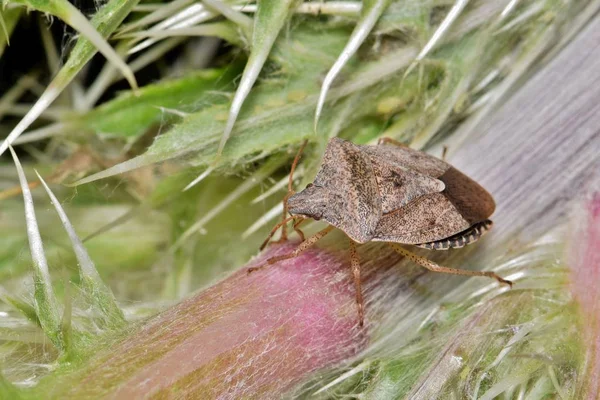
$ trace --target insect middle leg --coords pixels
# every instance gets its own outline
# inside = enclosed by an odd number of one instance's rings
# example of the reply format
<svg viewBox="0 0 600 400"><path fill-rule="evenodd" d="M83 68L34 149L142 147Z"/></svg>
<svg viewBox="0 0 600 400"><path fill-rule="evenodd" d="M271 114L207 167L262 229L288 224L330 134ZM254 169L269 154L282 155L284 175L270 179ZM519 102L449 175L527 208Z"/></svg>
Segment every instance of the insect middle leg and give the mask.
<svg viewBox="0 0 600 400"><path fill-rule="evenodd" d="M492 278L503 284L510 286L512 288L513 282L504 279L493 272L487 271L474 271L445 267L441 266L426 258L417 255L407 250L395 243L388 243L395 251L421 266L431 271L466 276L483 276Z"/></svg>
<svg viewBox="0 0 600 400"><path fill-rule="evenodd" d="M335 228L331 225L326 228L316 233L316 234L301 242L295 250L288 254L272 257L268 259L265 263L256 267L248 268L247 272L250 273L262 269L266 267L274 264L281 261L297 257L303 252L312 246L322 238L332 231Z"/></svg>
<svg viewBox="0 0 600 400"><path fill-rule="evenodd" d="M364 301L362 291L361 281L360 260L357 250L356 243L350 238L350 258L354 280L355 289L356 295L356 301L358 310L359 320L359 326L362 327L364 326Z"/></svg>

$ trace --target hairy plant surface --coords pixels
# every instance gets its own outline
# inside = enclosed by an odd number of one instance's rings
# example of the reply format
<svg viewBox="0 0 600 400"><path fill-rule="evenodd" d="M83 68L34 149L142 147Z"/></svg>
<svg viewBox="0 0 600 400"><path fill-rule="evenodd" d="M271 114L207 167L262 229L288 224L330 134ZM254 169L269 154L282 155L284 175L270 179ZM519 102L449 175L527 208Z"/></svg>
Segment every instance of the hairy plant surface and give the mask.
<svg viewBox="0 0 600 400"><path fill-rule="evenodd" d="M575 199L579 192L560 193L553 167L572 172L564 177L579 189L589 180L600 139L582 128L596 113L566 87L542 98L527 99L528 111L557 117L556 125L572 118L560 136L545 134L539 124L517 137L497 134L501 129L480 129L504 103L518 104L519 88L542 92L536 77L544 76L550 88L566 79L558 71L585 70L590 79L587 92L596 93L592 61L575 62L560 51L583 37L590 54L595 54L600 1L548 0L470 0L256 1L216 0L132 1L2 0L0 14L0 398L111 398L190 396L232 398L296 397L327 398L495 399L596 398L599 376L597 304L597 245L598 200L593 188L575 206L577 228L566 234L562 198ZM367 318L366 330L358 330L345 239L339 232L299 258L250 275L236 270L292 248L292 244L274 246L247 263L281 214L291 160L302 141L309 141L293 181L296 188L312 181L329 138L338 136L363 145L387 136L439 156L445 144L450 158L497 194L499 231L466 250L443 254L421 253L451 267L493 270L517 283L510 291L484 279L433 276L397 257L382 245L367 244L358 250L364 267ZM516 239L512 236L525 231L522 220L545 229ZM541 196L544 209L535 209L534 196ZM514 109L514 121L527 125ZM521 187L536 189L523 196Z"/></svg>

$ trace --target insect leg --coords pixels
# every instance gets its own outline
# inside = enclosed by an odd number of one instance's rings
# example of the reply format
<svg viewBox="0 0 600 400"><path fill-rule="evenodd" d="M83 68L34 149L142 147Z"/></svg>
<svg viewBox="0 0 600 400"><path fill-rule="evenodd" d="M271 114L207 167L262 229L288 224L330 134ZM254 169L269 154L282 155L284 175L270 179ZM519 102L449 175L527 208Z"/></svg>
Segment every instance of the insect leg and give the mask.
<svg viewBox="0 0 600 400"><path fill-rule="evenodd" d="M291 217L284 218L283 221L274 226L268 236L265 240L260 247L260 250L263 250L277 230L278 229L286 224L291 220L295 218L294 216L289 216Z"/></svg>
<svg viewBox="0 0 600 400"><path fill-rule="evenodd" d="M442 149L442 153L441 158L442 161L446 161L446 157L448 152L448 146L446 145L444 145Z"/></svg>
<svg viewBox="0 0 600 400"><path fill-rule="evenodd" d="M355 289L356 295L356 301L358 310L359 320L359 326L363 328L364 322L364 301L362 293L360 269L360 259L357 251L356 244L352 239L348 239L350 240L350 258L354 280Z"/></svg>
<svg viewBox="0 0 600 400"><path fill-rule="evenodd" d="M288 192L285 196L283 200L283 205L282 220L286 219L288 211L287 203L290 196L294 194L293 185L293 176L296 168L301 156L304 149L307 144L307 140L304 140L299 149L296 155L292 164L289 176L288 187ZM287 240L287 227L285 223L282 226L281 237L280 242L283 242Z"/></svg>
<svg viewBox="0 0 600 400"><path fill-rule="evenodd" d="M457 275L472 276L483 276L492 278L497 280L499 283L508 285L512 288L513 282L504 279L493 272L487 271L474 271L451 268L441 266L426 258L417 255L407 250L395 243L388 243L395 251L421 266L431 271Z"/></svg>
<svg viewBox="0 0 600 400"><path fill-rule="evenodd" d="M332 231L335 228L332 226L328 226L328 227L318 232L304 241L299 244L295 250L288 254L273 257L268 259L265 264L260 265L255 267L248 268L247 272L250 273L281 261L297 257L299 255L307 249L312 246L322 238Z"/></svg>
<svg viewBox="0 0 600 400"><path fill-rule="evenodd" d="M306 241L306 237L304 236L304 232L301 231L299 227L303 222L307 220L307 218L299 216L299 217L294 218L294 224L293 226L294 230L299 237L300 235L300 240L304 242L305 239Z"/></svg>
<svg viewBox="0 0 600 400"><path fill-rule="evenodd" d="M378 139L377 145L391 144L394 145L401 147L410 147L405 144L399 141L389 137L382 137Z"/></svg>

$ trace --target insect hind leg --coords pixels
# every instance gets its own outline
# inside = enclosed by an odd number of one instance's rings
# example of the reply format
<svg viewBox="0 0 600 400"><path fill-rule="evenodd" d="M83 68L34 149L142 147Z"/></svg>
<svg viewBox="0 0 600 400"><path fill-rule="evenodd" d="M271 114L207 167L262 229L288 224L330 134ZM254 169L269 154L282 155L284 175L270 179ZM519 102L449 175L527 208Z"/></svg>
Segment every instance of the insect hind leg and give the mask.
<svg viewBox="0 0 600 400"><path fill-rule="evenodd" d="M509 285L512 289L513 282L504 279L495 273L490 271L475 271L451 268L441 266L426 258L417 255L407 250L395 243L388 243L388 245L394 249L398 253L408 258L415 263L431 271L466 276L481 276L493 278L502 284Z"/></svg>

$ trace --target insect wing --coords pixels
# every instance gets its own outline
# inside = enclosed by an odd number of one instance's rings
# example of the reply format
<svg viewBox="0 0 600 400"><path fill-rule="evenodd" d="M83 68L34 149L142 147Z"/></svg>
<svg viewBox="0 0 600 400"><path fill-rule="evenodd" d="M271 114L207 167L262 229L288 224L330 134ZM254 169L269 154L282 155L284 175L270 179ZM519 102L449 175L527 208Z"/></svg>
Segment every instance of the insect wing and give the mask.
<svg viewBox="0 0 600 400"><path fill-rule="evenodd" d="M448 198L442 193L434 193L417 198L405 206L393 212L382 215L376 230L373 240L391 242L411 244L419 244L444 239L469 228L471 224L465 219Z"/></svg>
<svg viewBox="0 0 600 400"><path fill-rule="evenodd" d="M425 195L442 192L445 188L444 183L437 179L416 171L401 167L384 159L375 159L371 159L381 200L382 212L384 214L397 210L405 206L417 198Z"/></svg>

